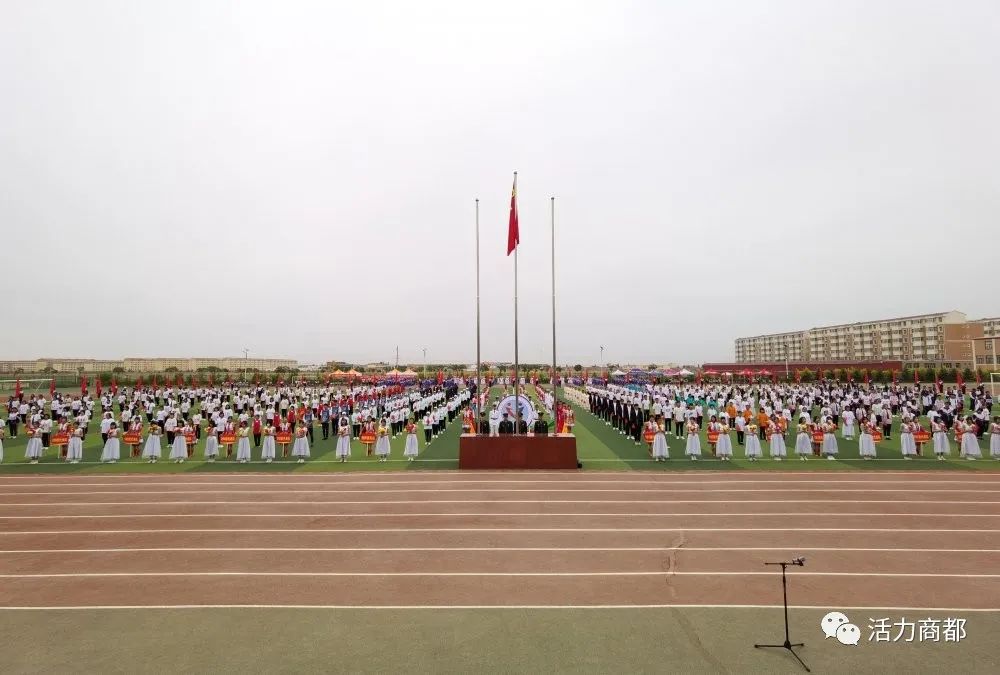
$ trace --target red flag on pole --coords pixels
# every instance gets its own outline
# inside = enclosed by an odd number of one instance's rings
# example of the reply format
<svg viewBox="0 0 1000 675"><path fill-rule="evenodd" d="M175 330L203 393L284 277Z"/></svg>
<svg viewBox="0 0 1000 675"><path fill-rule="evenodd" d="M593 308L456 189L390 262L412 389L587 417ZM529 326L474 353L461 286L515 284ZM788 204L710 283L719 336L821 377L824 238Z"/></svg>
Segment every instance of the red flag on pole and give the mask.
<svg viewBox="0 0 1000 675"><path fill-rule="evenodd" d="M794 376L796 383L801 383L802 376L800 371L795 371L795 375Z"/></svg>
<svg viewBox="0 0 1000 675"><path fill-rule="evenodd" d="M897 371L893 370L895 371L892 371L892 384L895 385L897 381Z"/></svg>
<svg viewBox="0 0 1000 675"><path fill-rule="evenodd" d="M86 395L87 393L88 382L86 377L82 377L80 384L81 395Z"/></svg>
<svg viewBox="0 0 1000 675"><path fill-rule="evenodd" d="M981 374L978 368L975 371L976 383L977 385L981 384Z"/></svg>
<svg viewBox="0 0 1000 675"><path fill-rule="evenodd" d="M956 376L957 386L960 387L963 385L963 380L962 376L960 372L956 373L957 377Z"/></svg>
<svg viewBox="0 0 1000 675"><path fill-rule="evenodd" d="M15 398L20 399L22 394L22 389L19 377L16 381L15 386Z"/></svg>
<svg viewBox="0 0 1000 675"><path fill-rule="evenodd" d="M111 383L111 385L112 395L117 396L118 386L116 379L117 378L112 378Z"/></svg>
<svg viewBox="0 0 1000 675"><path fill-rule="evenodd" d="M141 375L137 377L136 382L136 388L141 390L143 387L143 379Z"/></svg>
<svg viewBox="0 0 1000 675"><path fill-rule="evenodd" d="M516 188L517 178L515 171L513 186L511 195L510 206L508 234L507 253L508 257L513 252L519 243L519 231Z"/></svg>
<svg viewBox="0 0 1000 675"><path fill-rule="evenodd" d="M915 367L913 371L914 379L914 383L915 385L919 385L919 380L918 371Z"/></svg>
<svg viewBox="0 0 1000 675"><path fill-rule="evenodd" d="M869 384L869 372L867 369L865 372L864 378L864 382L867 387Z"/></svg>
<svg viewBox="0 0 1000 675"><path fill-rule="evenodd" d="M157 378L155 374L152 378L151 387L155 390L158 386L157 382Z"/></svg>
<svg viewBox="0 0 1000 675"><path fill-rule="evenodd" d="M54 378L50 378L50 383L49 390L50 398L54 397L54 395L56 387Z"/></svg>
<svg viewBox="0 0 1000 675"><path fill-rule="evenodd" d="M95 377L96 390L96 394L99 399L102 393L102 381L100 377Z"/></svg>

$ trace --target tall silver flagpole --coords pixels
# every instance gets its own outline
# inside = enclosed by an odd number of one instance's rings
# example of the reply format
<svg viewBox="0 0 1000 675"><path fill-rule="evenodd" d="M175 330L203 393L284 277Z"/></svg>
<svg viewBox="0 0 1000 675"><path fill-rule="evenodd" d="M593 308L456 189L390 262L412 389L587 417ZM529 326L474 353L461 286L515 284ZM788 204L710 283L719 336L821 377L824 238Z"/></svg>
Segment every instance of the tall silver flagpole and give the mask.
<svg viewBox="0 0 1000 675"><path fill-rule="evenodd" d="M555 223L554 219L555 197L551 197L551 218L552 252L552 361L552 387L554 403L553 410L554 414L558 403L558 391L556 383L556 370L557 366L556 351L556 295L555 272ZM559 433L559 429L555 428L555 433ZM553 420L553 424L557 424L556 420Z"/></svg>
<svg viewBox="0 0 1000 675"><path fill-rule="evenodd" d="M480 258L479 235L479 199L477 198L475 202L476 238L476 318L477 322L476 329L476 386L477 390L476 413L480 412L482 390L481 371L481 362L480 321ZM479 431L475 428L474 433ZM478 419L476 423L478 427Z"/></svg>
<svg viewBox="0 0 1000 675"><path fill-rule="evenodd" d="M518 249L515 244L514 252L515 256L514 299L514 314L515 364L514 383L515 405L515 435L520 434L520 395L519 372L518 333ZM514 195L514 208L517 209L516 195L517 173L515 170L513 191Z"/></svg>

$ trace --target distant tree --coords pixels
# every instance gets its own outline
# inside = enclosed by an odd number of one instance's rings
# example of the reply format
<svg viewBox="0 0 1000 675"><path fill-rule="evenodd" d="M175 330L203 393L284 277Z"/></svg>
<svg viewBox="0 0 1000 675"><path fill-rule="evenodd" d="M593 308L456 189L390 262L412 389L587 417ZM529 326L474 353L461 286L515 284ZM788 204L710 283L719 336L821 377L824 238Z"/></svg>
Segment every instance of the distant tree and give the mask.
<svg viewBox="0 0 1000 675"><path fill-rule="evenodd" d="M51 365L45 367L42 372L46 374L51 374L56 372L56 371ZM22 372L19 368L14 372Z"/></svg>
<svg viewBox="0 0 1000 675"><path fill-rule="evenodd" d="M913 376L913 370L909 367L904 367L900 375L903 382L912 382Z"/></svg>
<svg viewBox="0 0 1000 675"><path fill-rule="evenodd" d="M833 379L840 381L844 379L846 375L846 371L842 370L838 368L838 369L833 370Z"/></svg>
<svg viewBox="0 0 1000 675"><path fill-rule="evenodd" d="M875 372L874 380L878 383L883 384L890 382L892 377L892 374L890 370L883 369Z"/></svg>
<svg viewBox="0 0 1000 675"><path fill-rule="evenodd" d="M974 382L975 376L975 372L971 368L967 367L962 370L962 377L965 382Z"/></svg>
<svg viewBox="0 0 1000 675"><path fill-rule="evenodd" d="M816 376L812 370L808 369L804 369L798 372L802 382L811 382L815 380Z"/></svg>
<svg viewBox="0 0 1000 675"><path fill-rule="evenodd" d="M575 364L573 367L574 372L580 373L583 369L582 365L580 364Z"/></svg>
<svg viewBox="0 0 1000 675"><path fill-rule="evenodd" d="M171 366L164 369L164 372L174 373L179 372L177 367Z"/></svg>
<svg viewBox="0 0 1000 675"><path fill-rule="evenodd" d="M864 371L859 368L854 368L851 373L852 376L855 382L863 382L864 376Z"/></svg>
<svg viewBox="0 0 1000 675"><path fill-rule="evenodd" d="M919 369L919 376L922 382L934 382L936 379L936 373L934 368L930 367L927 367Z"/></svg>
<svg viewBox="0 0 1000 675"><path fill-rule="evenodd" d="M124 367L122 366L117 366L112 369L113 374L114 373L122 373L126 372Z"/></svg>

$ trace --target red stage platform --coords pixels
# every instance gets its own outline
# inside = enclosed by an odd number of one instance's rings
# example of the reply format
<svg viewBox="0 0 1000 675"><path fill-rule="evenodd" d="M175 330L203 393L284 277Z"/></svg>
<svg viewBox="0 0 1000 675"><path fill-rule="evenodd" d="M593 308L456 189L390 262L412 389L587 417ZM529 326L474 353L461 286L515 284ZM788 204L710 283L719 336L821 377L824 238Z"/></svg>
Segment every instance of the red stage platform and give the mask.
<svg viewBox="0 0 1000 675"><path fill-rule="evenodd" d="M568 434L555 436L520 436L508 435L496 437L477 435L461 435L459 447L459 469L578 469L575 436Z"/></svg>

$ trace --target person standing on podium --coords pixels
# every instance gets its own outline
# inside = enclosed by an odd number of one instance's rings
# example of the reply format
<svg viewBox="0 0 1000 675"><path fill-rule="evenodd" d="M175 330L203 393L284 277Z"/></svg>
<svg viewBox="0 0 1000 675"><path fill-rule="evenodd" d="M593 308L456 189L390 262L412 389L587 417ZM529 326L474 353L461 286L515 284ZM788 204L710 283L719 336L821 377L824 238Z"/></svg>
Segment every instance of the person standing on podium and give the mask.
<svg viewBox="0 0 1000 675"><path fill-rule="evenodd" d="M539 412L538 418L533 426L533 434L536 436L548 436L548 422L544 418L544 412Z"/></svg>
<svg viewBox="0 0 1000 675"><path fill-rule="evenodd" d="M500 435L512 435L514 432L514 423L509 419L507 414L505 413L502 420L499 425L498 430Z"/></svg>

